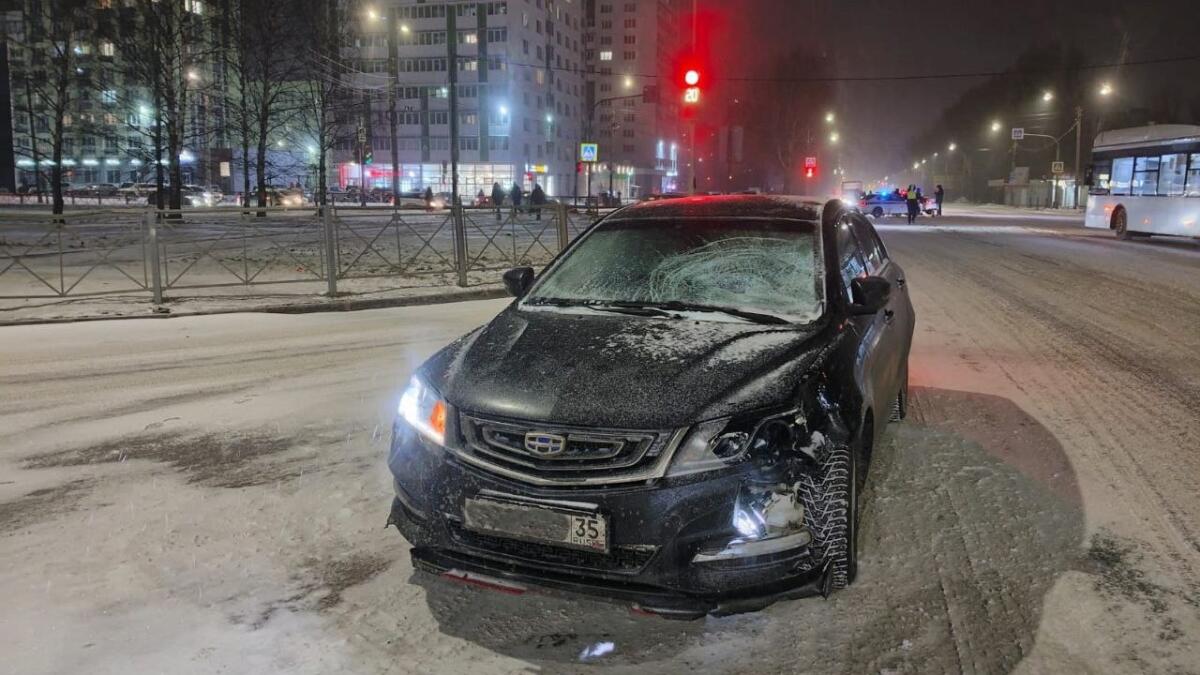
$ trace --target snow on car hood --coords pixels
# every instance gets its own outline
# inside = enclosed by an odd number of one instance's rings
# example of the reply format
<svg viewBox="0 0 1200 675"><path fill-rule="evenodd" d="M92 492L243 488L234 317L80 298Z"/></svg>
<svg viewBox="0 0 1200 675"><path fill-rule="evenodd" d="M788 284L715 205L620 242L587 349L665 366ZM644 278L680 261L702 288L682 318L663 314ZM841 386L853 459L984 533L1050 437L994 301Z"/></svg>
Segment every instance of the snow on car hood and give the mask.
<svg viewBox="0 0 1200 675"><path fill-rule="evenodd" d="M518 310L511 306L487 325L439 352L420 371L451 405L471 413L568 425L612 427L634 429L667 429L788 401L801 375L816 356L816 328L751 324L747 323Z"/></svg>

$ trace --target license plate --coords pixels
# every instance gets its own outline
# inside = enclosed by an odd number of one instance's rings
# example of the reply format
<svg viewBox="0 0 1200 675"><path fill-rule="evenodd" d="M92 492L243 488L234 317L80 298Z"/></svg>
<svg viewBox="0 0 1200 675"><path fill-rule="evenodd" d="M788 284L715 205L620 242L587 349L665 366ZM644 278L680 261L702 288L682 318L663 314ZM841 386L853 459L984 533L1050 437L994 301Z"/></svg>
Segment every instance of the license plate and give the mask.
<svg viewBox="0 0 1200 675"><path fill-rule="evenodd" d="M509 501L486 498L468 498L465 502L463 511L465 529L480 533L603 553L608 553L608 518L598 512L563 508L522 501Z"/></svg>

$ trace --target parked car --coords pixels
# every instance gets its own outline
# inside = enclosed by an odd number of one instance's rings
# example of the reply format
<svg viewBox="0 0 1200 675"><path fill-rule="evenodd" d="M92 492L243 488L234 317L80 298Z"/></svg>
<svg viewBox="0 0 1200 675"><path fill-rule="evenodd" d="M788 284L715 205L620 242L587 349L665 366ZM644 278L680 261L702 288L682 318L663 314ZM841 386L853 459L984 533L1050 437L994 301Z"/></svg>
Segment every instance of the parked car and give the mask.
<svg viewBox="0 0 1200 675"><path fill-rule="evenodd" d="M644 196L641 201L649 202L684 198L690 196L685 193L675 192L668 192L666 193L654 193Z"/></svg>
<svg viewBox="0 0 1200 675"><path fill-rule="evenodd" d="M86 196L93 197L113 197L118 195L119 186L112 183L100 183L88 185L85 190Z"/></svg>
<svg viewBox="0 0 1200 675"><path fill-rule="evenodd" d="M118 188L118 195L128 198L145 196L156 189L155 183L150 183L124 182Z"/></svg>
<svg viewBox="0 0 1200 675"><path fill-rule="evenodd" d="M211 206L210 196L206 195L203 189L196 186L183 186L180 191L181 195L181 203L183 207L206 207ZM157 190L153 189L146 196L146 203L151 206L157 206ZM169 186L166 187L167 192L164 196L164 206L169 209Z"/></svg>
<svg viewBox="0 0 1200 675"><path fill-rule="evenodd" d="M645 612L680 618L757 609L780 599L827 592L853 582L856 573L859 497L887 420L904 417L908 399L908 360L915 320L903 273L863 214L840 203L726 195L638 204L612 213L573 242L540 276L526 266L505 273L505 286L517 299L487 324L442 349L418 368L400 396L388 461L396 490L389 519L410 543L415 569L516 593L535 585L553 592L587 593L631 604Z"/></svg>
<svg viewBox="0 0 1200 675"><path fill-rule="evenodd" d="M890 192L867 193L858 200L858 206L861 211L878 219L888 216L899 216L903 217L907 215L906 191L895 190ZM936 212L936 207L931 198L923 195L921 200L920 211L928 216Z"/></svg>

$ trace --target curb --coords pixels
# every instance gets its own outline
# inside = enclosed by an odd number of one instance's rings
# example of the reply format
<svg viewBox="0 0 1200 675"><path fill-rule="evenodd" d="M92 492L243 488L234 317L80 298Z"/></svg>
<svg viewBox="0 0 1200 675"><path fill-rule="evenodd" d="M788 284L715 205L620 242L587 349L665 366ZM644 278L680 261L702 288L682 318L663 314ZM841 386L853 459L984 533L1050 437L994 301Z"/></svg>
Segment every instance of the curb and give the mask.
<svg viewBox="0 0 1200 675"><path fill-rule="evenodd" d="M482 288L442 294L425 295L391 298L350 299L262 306L257 307L186 311L175 313L152 313L133 315L89 316L37 319L0 320L0 327L9 326L78 323L99 321L165 319L228 314L255 313L278 314L305 314L325 312L345 312L397 307L418 306L496 299L509 296L504 288Z"/></svg>

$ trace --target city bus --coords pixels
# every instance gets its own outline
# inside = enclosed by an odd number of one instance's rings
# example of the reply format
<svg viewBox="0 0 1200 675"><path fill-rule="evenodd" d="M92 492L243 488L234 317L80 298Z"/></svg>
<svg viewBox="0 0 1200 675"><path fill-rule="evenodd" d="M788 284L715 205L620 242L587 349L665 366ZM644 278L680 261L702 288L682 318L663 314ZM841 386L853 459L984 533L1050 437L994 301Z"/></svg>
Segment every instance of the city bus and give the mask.
<svg viewBox="0 0 1200 675"><path fill-rule="evenodd" d="M1102 132L1096 137L1092 153L1092 164L1087 176L1089 192L1085 221L1087 227L1112 230L1121 240L1138 236L1161 235L1200 237L1200 126L1171 124L1119 129Z"/></svg>

